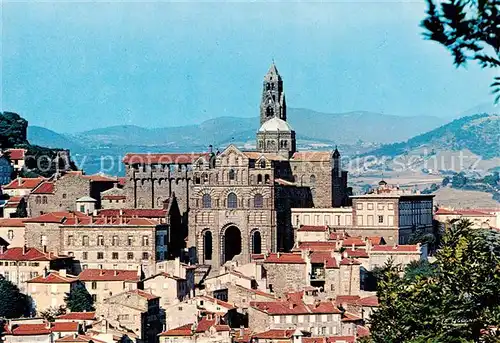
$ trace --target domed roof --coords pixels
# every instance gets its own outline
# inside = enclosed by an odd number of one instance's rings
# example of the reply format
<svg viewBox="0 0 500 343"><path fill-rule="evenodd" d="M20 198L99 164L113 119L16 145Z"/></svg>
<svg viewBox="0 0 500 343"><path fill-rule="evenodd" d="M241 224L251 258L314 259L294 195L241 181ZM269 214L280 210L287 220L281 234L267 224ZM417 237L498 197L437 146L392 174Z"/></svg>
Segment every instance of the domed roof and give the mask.
<svg viewBox="0 0 500 343"><path fill-rule="evenodd" d="M267 121L260 127L259 132L280 131L293 131L293 130L289 124L285 121L276 117L273 117L273 118Z"/></svg>

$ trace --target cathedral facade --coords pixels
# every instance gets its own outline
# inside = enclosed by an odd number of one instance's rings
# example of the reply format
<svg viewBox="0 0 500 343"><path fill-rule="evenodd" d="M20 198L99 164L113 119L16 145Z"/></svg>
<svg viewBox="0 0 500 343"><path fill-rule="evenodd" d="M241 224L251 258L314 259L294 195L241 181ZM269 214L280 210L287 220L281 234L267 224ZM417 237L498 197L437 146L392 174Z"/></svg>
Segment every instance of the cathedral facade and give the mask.
<svg viewBox="0 0 500 343"><path fill-rule="evenodd" d="M260 108L260 127L256 135L256 151L243 151L232 144L221 152L174 154L126 154L125 159L127 182L125 188L129 207L142 208L161 208L164 202L174 193L183 217L184 227L181 234L187 237L187 247L195 250L198 263L209 265L215 270L229 260L250 261L251 255L265 252L287 251L293 247L293 231L291 223L291 208L304 207L339 207L347 204L347 172L340 169L340 155L337 150L333 152L297 152L295 132L287 121L285 97L282 78L273 62L264 78Z"/></svg>

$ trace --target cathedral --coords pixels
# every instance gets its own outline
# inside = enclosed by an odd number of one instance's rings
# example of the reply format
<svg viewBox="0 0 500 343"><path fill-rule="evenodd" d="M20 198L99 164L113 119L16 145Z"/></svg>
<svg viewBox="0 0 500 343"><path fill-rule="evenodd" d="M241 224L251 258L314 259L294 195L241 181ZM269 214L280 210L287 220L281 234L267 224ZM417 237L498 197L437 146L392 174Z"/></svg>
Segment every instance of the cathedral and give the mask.
<svg viewBox="0 0 500 343"><path fill-rule="evenodd" d="M236 260L243 263L250 261L251 255L265 252L288 251L292 248L294 235L291 223L291 209L301 207L340 207L348 204L347 185L347 172L341 169L339 151L297 151L296 133L287 121L287 109L282 78L273 62L263 81L260 108L260 127L256 134L256 150L244 151L231 144L221 152L214 153L210 148L208 152L177 154L127 154L124 159L127 180L125 188L129 208L161 208L174 194L185 225L171 235L183 237L199 263L210 266L215 271L227 261Z"/></svg>

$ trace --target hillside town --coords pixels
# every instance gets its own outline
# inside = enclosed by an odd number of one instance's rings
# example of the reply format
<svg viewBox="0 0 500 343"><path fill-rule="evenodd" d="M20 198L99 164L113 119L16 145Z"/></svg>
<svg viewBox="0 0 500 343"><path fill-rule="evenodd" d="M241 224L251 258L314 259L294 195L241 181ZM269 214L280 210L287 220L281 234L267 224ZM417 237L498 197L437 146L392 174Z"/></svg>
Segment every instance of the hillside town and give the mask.
<svg viewBox="0 0 500 343"><path fill-rule="evenodd" d="M256 134L256 150L246 151L232 144L220 151L207 144L207 151L178 153L127 153L122 160L127 174L123 177L100 174L88 175L83 171L69 168L69 151L58 155L57 168L52 176L22 177L27 151L22 149L5 149L0 158L0 177L2 194L0 228L0 278L14 285L29 303L28 313L4 321L0 335L5 342L25 343L38 342L234 343L260 342L265 343L353 343L370 336L370 318L380 305L373 282L374 273L390 262L403 267L434 259L435 245L418 238L432 236L454 221L468 219L476 229L500 230L500 207L471 209L437 208L432 195L389 184L383 180L365 194L353 194L348 185L348 172L342 169L340 151L298 151L295 130L288 123L283 79L273 61L263 80L260 107L260 128Z"/></svg>

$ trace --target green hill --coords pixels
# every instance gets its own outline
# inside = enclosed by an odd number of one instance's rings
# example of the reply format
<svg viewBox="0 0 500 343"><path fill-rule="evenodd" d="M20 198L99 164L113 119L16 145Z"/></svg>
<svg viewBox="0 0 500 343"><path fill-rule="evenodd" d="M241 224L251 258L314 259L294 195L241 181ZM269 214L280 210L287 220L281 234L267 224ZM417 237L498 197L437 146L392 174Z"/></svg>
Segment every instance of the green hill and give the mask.
<svg viewBox="0 0 500 343"><path fill-rule="evenodd" d="M500 157L500 114L476 114L474 115L460 118L428 132L414 137L406 141L398 143L384 145L381 147L365 154L368 155L393 157L408 154L417 149L424 148L439 150L451 150L458 151L467 149L479 156L485 159Z"/></svg>

